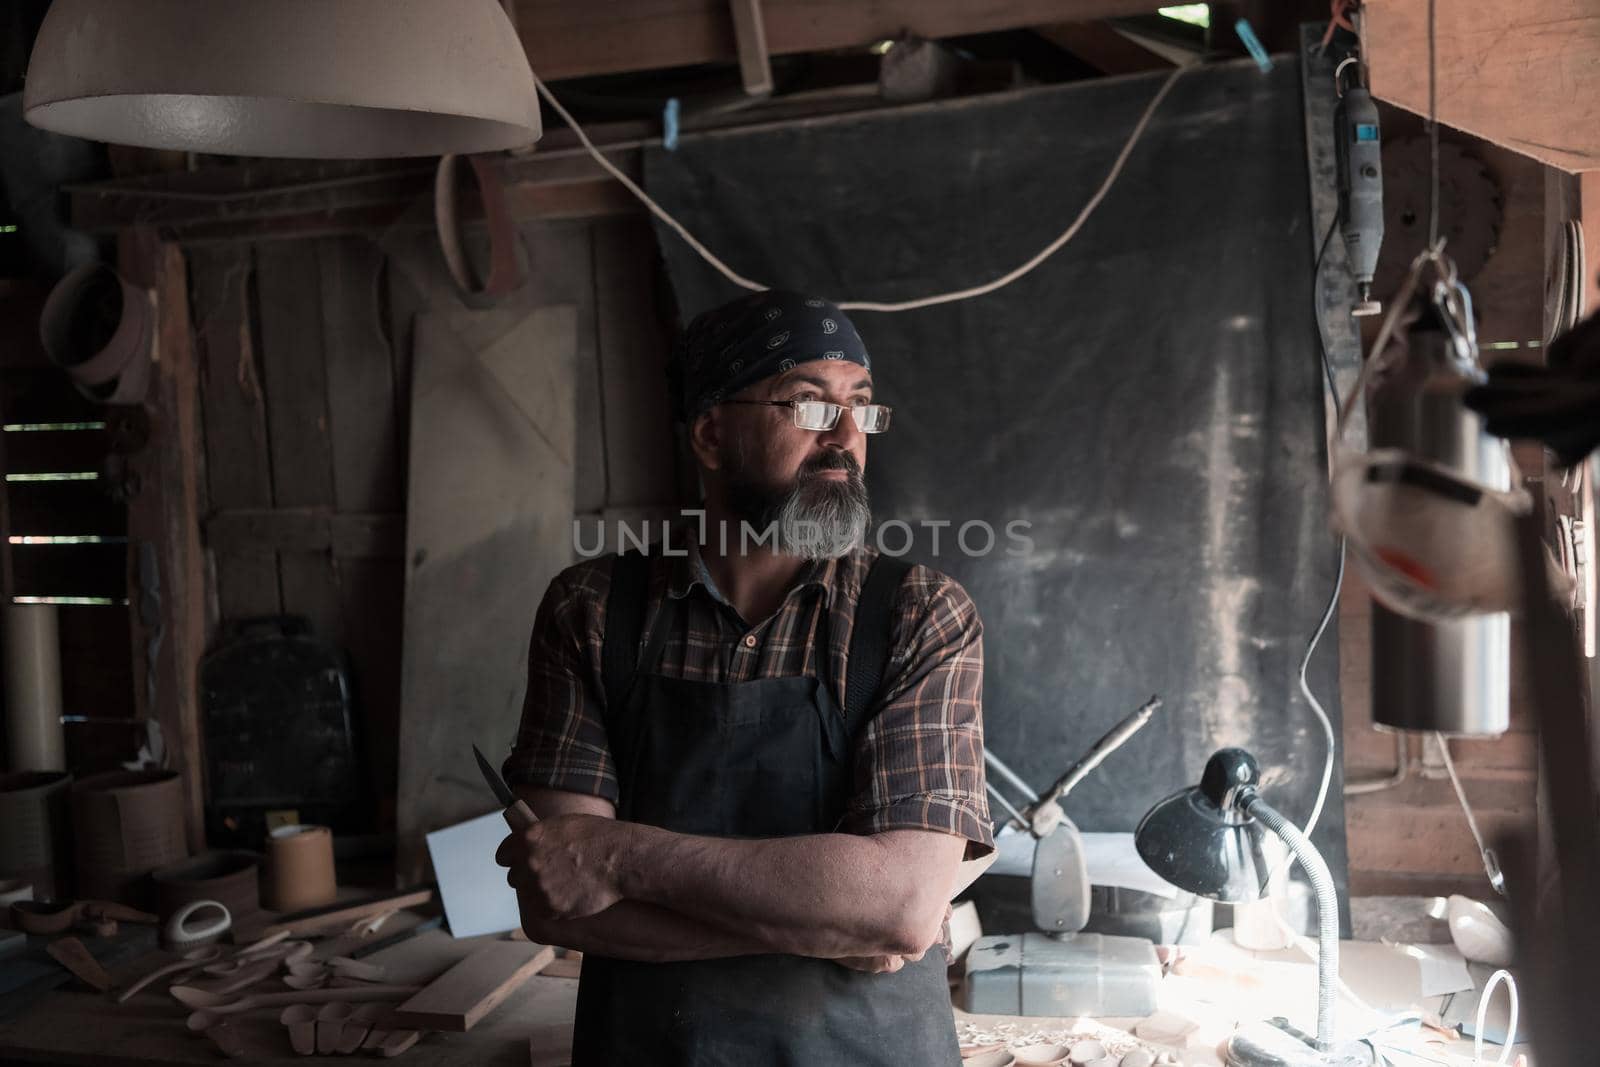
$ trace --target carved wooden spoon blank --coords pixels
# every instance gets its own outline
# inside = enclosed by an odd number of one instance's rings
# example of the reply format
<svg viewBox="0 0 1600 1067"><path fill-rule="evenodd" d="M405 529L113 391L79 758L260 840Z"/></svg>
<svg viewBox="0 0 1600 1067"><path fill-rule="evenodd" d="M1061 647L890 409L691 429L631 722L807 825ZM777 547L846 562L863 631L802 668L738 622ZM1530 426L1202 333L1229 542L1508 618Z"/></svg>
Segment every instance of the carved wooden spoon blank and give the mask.
<svg viewBox="0 0 1600 1067"><path fill-rule="evenodd" d="M316 1047L319 1054L332 1054L340 1043L346 1020L354 1009L348 1002L331 1002L323 1005L316 1014Z"/></svg>
<svg viewBox="0 0 1600 1067"><path fill-rule="evenodd" d="M279 1018L288 1031L291 1045L295 1052L301 1055L312 1055L316 1050L316 1032L317 1010L308 1004L300 1003L285 1007Z"/></svg>
<svg viewBox="0 0 1600 1067"><path fill-rule="evenodd" d="M166 976L195 970L220 957L222 950L218 945L207 945L188 951L178 960L151 971L136 980L116 996L116 1003L123 1003L155 981Z"/></svg>

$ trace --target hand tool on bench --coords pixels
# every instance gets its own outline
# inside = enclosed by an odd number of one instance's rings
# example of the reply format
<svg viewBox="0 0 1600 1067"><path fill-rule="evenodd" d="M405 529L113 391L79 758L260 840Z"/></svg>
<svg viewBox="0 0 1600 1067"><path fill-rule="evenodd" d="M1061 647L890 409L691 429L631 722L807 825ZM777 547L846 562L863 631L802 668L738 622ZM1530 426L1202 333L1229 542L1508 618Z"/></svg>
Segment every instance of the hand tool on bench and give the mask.
<svg viewBox="0 0 1600 1067"><path fill-rule="evenodd" d="M43 935L61 933L76 927L100 937L116 936L118 921L154 924L159 921L157 916L113 901L80 900L57 903L19 899L11 904L12 925L28 933Z"/></svg>

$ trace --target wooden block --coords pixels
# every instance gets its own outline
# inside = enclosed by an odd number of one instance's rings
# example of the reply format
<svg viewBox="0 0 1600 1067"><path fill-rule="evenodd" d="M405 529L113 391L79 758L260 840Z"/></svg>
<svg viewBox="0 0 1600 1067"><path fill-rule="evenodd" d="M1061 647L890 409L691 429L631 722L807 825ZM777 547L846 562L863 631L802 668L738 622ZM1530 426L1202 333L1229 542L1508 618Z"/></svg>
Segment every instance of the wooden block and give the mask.
<svg viewBox="0 0 1600 1067"><path fill-rule="evenodd" d="M395 1027L460 1032L468 1031L529 978L538 973L554 959L554 948L504 940L487 945L456 965L400 1006L394 1018Z"/></svg>

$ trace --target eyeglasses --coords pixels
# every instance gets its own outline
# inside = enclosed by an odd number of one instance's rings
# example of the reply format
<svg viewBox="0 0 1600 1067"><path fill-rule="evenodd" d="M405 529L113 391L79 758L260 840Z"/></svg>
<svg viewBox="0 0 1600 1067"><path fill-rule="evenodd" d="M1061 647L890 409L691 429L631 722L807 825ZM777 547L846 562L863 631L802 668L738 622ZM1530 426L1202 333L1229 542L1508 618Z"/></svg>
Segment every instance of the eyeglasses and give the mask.
<svg viewBox="0 0 1600 1067"><path fill-rule="evenodd" d="M795 425L802 429L817 431L831 430L836 426L844 405L824 401L804 400L763 401L759 400L725 400L720 403L784 407L792 408ZM889 425L892 408L880 403L849 406L856 425L864 434L884 433Z"/></svg>

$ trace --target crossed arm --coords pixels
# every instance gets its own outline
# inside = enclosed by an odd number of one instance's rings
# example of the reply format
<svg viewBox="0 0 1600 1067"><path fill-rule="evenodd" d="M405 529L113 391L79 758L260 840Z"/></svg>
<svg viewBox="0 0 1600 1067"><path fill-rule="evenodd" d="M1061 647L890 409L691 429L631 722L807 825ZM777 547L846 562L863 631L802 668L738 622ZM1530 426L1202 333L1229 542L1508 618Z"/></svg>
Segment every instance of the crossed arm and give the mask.
<svg viewBox="0 0 1600 1067"><path fill-rule="evenodd" d="M937 940L965 846L965 839L934 831L894 830L868 836L837 833L754 840L698 837L616 820L612 803L600 798L548 789L519 789L542 820L525 833L508 836L496 856L518 893L524 929L531 939L615 958L660 962L779 952L834 960L862 970L896 970L906 959L917 959Z"/></svg>

